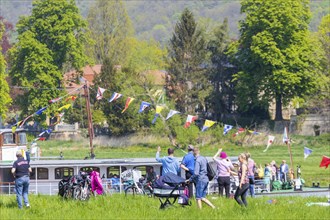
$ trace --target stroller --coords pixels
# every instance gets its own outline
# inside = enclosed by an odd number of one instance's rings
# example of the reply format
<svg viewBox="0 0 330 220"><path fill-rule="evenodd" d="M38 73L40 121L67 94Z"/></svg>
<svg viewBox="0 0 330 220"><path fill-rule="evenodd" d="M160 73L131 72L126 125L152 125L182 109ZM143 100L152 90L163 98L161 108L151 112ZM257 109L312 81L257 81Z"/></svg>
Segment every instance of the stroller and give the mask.
<svg viewBox="0 0 330 220"><path fill-rule="evenodd" d="M188 190L188 189L185 185L185 179L172 173L167 173L154 182L153 187L153 196L158 197L161 204L159 209L164 209L168 207L173 206L178 199L178 203L182 206L191 205L191 203L188 196L189 195Z"/></svg>

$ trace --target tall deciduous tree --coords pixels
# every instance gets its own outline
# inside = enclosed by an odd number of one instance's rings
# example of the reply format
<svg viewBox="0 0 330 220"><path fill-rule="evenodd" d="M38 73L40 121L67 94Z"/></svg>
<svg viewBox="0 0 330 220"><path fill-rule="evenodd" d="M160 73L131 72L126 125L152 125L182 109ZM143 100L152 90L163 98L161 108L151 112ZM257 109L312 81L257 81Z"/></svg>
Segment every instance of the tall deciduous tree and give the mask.
<svg viewBox="0 0 330 220"><path fill-rule="evenodd" d="M8 110L8 106L11 102L11 99L9 95L9 87L7 82L6 79L5 68L6 70L6 63L3 55L0 52L0 117L5 118ZM2 39L2 36L5 29L4 25L0 20L0 39ZM1 46L0 49L2 49Z"/></svg>
<svg viewBox="0 0 330 220"><path fill-rule="evenodd" d="M18 37L18 43L10 50L10 59L11 65L10 74L14 85L28 87L27 92L22 96L19 102L24 113L34 111L38 108L47 104L48 100L59 96L60 92L57 88L62 87L63 72L72 68L79 70L85 65L87 58L84 54L85 34L86 23L82 18L73 0L59 0L55 1L49 0L40 0L33 2L32 16L22 17L17 25ZM42 88L50 88L49 89L39 90Z"/></svg>
<svg viewBox="0 0 330 220"><path fill-rule="evenodd" d="M246 18L240 22L240 27L241 37L238 45L236 57L239 61L240 72L236 75L237 85L237 90L239 94L241 106L248 108L254 106L261 106L265 107L269 101L275 99L276 103L276 111L275 120L282 120L282 104L286 105L292 98L301 96L312 93L316 87L316 82L315 78L317 64L317 60L313 55L313 49L309 37L308 24L310 19L309 0L279 0L275 2L264 0L242 0L241 5L241 12L246 14Z"/></svg>
<svg viewBox="0 0 330 220"><path fill-rule="evenodd" d="M93 56L95 62L101 64L103 63L105 59L110 59L114 64L118 64L123 65L129 50L129 46L127 43L128 38L133 35L133 30L130 19L125 8L124 3L120 0L111 1L105 0L97 0L94 6L93 5L89 11L87 20L88 20L91 38L95 41L87 47L87 52L92 58Z"/></svg>
<svg viewBox="0 0 330 220"><path fill-rule="evenodd" d="M228 29L228 21L229 20L225 19L222 25L216 28L214 32L214 39L211 40L208 45L208 48L211 52L211 57L210 55L212 66L210 70L211 74L210 79L213 85L213 91L209 101L217 119L220 119L221 114L231 112L233 106L234 94L234 84L232 81L233 74L236 68L232 65L229 61L228 55L226 54L230 41Z"/></svg>
<svg viewBox="0 0 330 220"><path fill-rule="evenodd" d="M193 113L197 107L201 107L202 110L206 110L205 100L209 96L211 89L208 79L208 77L205 66L206 66L206 43L202 32L198 29L197 24L192 13L187 9L185 9L175 27L174 32L168 47L169 57L168 67L169 76L167 79L167 91L169 96L175 100L177 109L182 112L188 112Z"/></svg>

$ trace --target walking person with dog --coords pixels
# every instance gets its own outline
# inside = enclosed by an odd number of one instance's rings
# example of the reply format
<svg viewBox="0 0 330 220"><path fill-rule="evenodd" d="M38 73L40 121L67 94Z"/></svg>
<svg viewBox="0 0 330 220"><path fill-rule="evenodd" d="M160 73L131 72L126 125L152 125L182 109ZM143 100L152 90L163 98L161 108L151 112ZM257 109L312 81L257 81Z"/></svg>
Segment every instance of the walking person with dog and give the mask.
<svg viewBox="0 0 330 220"><path fill-rule="evenodd" d="M229 198L230 196L230 171L234 169L234 168L226 153L227 152L222 152L222 149L219 149L215 155L213 156L213 160L216 162L217 166L217 173L218 179L217 177L219 191L219 195L222 196L223 196L223 191L225 188L225 192L226 198ZM220 159L218 159L218 157L220 154Z"/></svg>
<svg viewBox="0 0 330 220"><path fill-rule="evenodd" d="M195 147L193 152L196 159L195 164L194 171L194 175L187 181L190 182L195 181L196 183L196 199L198 207L200 210L202 207L202 202L206 203L206 204L214 209L215 207L206 197L209 180L207 174L207 164L208 162L206 158L200 155L200 151L199 148Z"/></svg>
<svg viewBox="0 0 330 220"><path fill-rule="evenodd" d="M192 145L188 145L188 153L184 156L182 161L180 165L180 166L184 171L185 169L185 176L188 181L193 174L194 176L195 158L193 152L194 148ZM192 198L193 196L193 182L189 182L188 184L189 198ZM196 188L196 185L195 186Z"/></svg>
<svg viewBox="0 0 330 220"><path fill-rule="evenodd" d="M22 198L23 196L24 203L27 208L30 208L30 206L28 198L29 185L30 181L30 177L29 176L32 171L28 160L25 160L23 156L21 151L17 151L16 154L17 159L13 164L11 171L15 178L15 185L16 197L19 209L22 209L23 205L22 204Z"/></svg>
<svg viewBox="0 0 330 220"><path fill-rule="evenodd" d="M242 206L247 206L246 193L249 188L248 170L247 159L245 154L243 153L241 153L238 158L240 165L238 173L239 181L239 186L236 191L234 197L238 204Z"/></svg>

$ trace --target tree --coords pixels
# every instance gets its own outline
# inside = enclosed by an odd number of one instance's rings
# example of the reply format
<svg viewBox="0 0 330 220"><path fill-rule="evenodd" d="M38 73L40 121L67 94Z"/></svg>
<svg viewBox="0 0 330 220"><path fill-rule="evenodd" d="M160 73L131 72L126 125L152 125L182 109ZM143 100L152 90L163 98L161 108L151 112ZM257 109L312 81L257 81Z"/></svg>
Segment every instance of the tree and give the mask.
<svg viewBox="0 0 330 220"><path fill-rule="evenodd" d="M18 101L24 113L30 113L47 104L50 99L57 97L64 93L57 89L62 87L63 72L69 69L73 68L79 71L86 64L87 58L84 54L84 50L83 46L86 40L85 33L86 22L82 18L73 0L60 0L56 1L48 0L39 0L33 2L32 16L22 17L17 25L18 38L18 42L10 51L10 74L13 84L29 88L28 91L23 94Z"/></svg>
<svg viewBox="0 0 330 220"><path fill-rule="evenodd" d="M5 118L8 111L8 106L11 102L12 101L9 95L9 87L7 82L6 79L5 68L6 70L6 62L2 53L0 53L0 118ZM2 39L2 36L5 29L4 25L0 19L0 39ZM0 47L1 50L3 48L1 47Z"/></svg>
<svg viewBox="0 0 330 220"><path fill-rule="evenodd" d="M7 51L11 48L10 38L13 31L13 24L8 21L3 18L5 17L0 16L0 23L2 23L4 27L4 29L1 40L0 43L1 41L2 54L5 55Z"/></svg>
<svg viewBox="0 0 330 220"><path fill-rule="evenodd" d="M214 32L214 39L211 40L208 45L208 49L210 50L211 54L210 56L212 65L210 79L213 85L213 90L211 95L209 101L217 119L220 119L221 114L231 112L234 96L234 83L232 82L233 74L236 69L229 61L228 55L226 54L230 43L228 28L228 22L227 17L219 27L217 27Z"/></svg>
<svg viewBox="0 0 330 220"><path fill-rule="evenodd" d="M206 64L206 43L202 32L197 28L197 24L192 13L186 8L182 13L180 18L175 27L173 35L168 46L169 57L168 66L169 77L167 79L167 91L169 96L175 100L177 109L182 112L194 113L196 108L200 107L200 110L206 110L206 106L205 101L211 91L211 87L208 80L208 76L205 68Z"/></svg>
<svg viewBox="0 0 330 220"><path fill-rule="evenodd" d="M90 35L94 42L88 45L87 49L87 53L93 58L95 62L102 65L105 59L110 59L114 64L118 64L123 65L126 57L128 55L129 47L127 43L128 38L133 36L133 30L130 19L128 15L125 7L123 2L119 0L112 1L104 0L99 0L94 4L89 11L88 18L87 18L89 25Z"/></svg>
<svg viewBox="0 0 330 220"><path fill-rule="evenodd" d="M242 109L247 110L257 107L263 109L267 109L269 102L275 99L276 107L276 111L275 120L282 120L282 104L286 105L291 100L296 97L302 97L307 94L312 94L315 90L317 86L316 80L318 73L318 62L317 58L313 56L313 45L309 38L308 24L310 19L310 13L308 5L309 0L278 0L275 5L273 1L260 0L243 0L241 3L241 12L246 14L246 18L240 22L240 27L241 37L237 45L237 51L236 55L240 71L235 76L237 83L238 100Z"/></svg>

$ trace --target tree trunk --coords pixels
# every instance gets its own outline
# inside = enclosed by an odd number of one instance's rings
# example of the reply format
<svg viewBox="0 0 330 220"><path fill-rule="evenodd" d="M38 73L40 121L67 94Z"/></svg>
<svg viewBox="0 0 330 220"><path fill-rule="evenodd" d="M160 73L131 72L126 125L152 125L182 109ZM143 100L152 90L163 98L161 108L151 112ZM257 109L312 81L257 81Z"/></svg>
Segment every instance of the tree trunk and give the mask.
<svg viewBox="0 0 330 220"><path fill-rule="evenodd" d="M280 94L276 94L276 106L275 117L275 121L279 121L283 120L282 111L282 95Z"/></svg>

